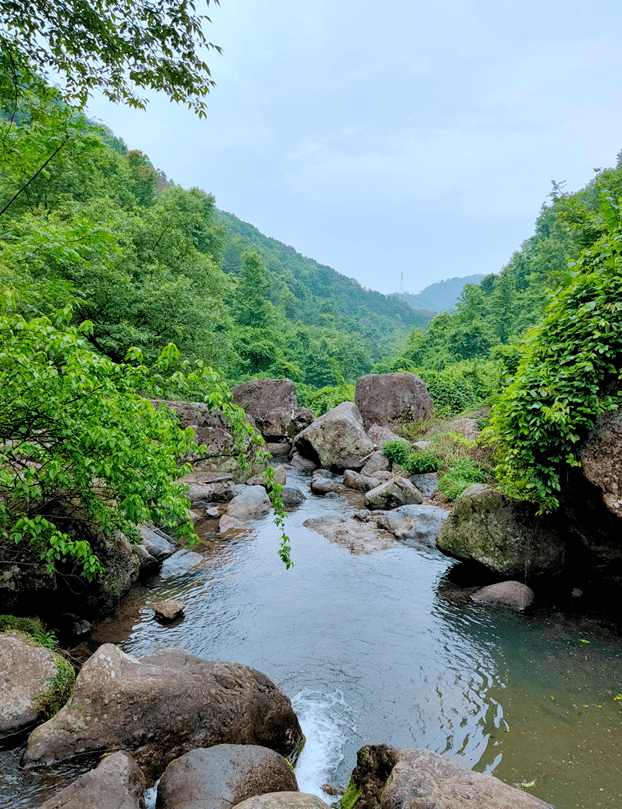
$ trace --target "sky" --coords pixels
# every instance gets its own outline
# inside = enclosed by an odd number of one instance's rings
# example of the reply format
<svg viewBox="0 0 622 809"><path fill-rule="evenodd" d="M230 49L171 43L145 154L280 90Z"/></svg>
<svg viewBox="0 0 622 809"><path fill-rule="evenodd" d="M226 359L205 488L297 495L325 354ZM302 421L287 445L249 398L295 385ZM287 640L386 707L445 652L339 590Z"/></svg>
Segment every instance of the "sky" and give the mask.
<svg viewBox="0 0 622 809"><path fill-rule="evenodd" d="M425 0L336 0L221 0L221 6L209 6L208 38L224 50L206 55L216 86L210 93L206 120L152 92L147 112L111 104L101 97L93 98L87 109L133 148L140 149L171 179L187 188L197 186L215 195L217 205L311 258L357 280L365 287L387 293L398 292L402 272L405 290L415 293L431 283L451 277L499 271L530 234L554 180L574 192L590 181L596 168L613 166L622 147L622 3L618 0Z"/></svg>

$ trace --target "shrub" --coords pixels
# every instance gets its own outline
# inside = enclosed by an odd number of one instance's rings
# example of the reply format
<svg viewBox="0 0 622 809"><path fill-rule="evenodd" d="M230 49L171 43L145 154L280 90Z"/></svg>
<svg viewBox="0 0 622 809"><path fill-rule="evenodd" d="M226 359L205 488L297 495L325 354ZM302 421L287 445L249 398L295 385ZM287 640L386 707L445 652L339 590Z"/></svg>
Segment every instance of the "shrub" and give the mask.
<svg viewBox="0 0 622 809"><path fill-rule="evenodd" d="M447 470L440 478L438 487L448 500L452 501L456 500L465 489L476 483L485 483L488 478L487 474L481 466L474 461L468 458L455 459L448 467Z"/></svg>

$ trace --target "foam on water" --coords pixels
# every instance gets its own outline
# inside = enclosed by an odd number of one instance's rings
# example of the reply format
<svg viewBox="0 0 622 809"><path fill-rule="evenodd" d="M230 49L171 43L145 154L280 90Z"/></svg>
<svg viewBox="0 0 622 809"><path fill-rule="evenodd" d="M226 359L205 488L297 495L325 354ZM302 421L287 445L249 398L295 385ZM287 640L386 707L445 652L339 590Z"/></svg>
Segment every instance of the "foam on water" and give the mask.
<svg viewBox="0 0 622 809"><path fill-rule="evenodd" d="M306 745L296 765L296 775L300 791L316 795L329 803L337 799L322 790L322 786L329 782L333 786L345 788L346 784L333 784L332 780L344 758L343 749L348 740L356 735L357 712L347 703L342 692L338 690L328 694L308 689L304 689L292 698L292 705L297 715L306 738Z"/></svg>

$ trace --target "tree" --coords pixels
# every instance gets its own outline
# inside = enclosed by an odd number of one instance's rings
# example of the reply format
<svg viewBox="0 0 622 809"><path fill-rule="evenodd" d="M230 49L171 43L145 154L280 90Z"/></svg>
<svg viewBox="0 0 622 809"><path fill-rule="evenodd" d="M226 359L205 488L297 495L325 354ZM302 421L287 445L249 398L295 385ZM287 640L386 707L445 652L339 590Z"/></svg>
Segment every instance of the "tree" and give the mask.
<svg viewBox="0 0 622 809"><path fill-rule="evenodd" d="M144 108L148 102L138 94L139 90L163 90L174 102L184 102L200 116L205 116L205 97L214 84L207 64L200 55L201 48L221 50L206 39L202 26L211 20L204 14L197 14L195 0L161 0L157 3L147 0L68 0L62 3L54 3L47 0L0 0L0 72L5 75L4 89L17 86L29 73L53 82L59 75L63 97L69 103L84 106L93 90L101 90L110 100Z"/></svg>

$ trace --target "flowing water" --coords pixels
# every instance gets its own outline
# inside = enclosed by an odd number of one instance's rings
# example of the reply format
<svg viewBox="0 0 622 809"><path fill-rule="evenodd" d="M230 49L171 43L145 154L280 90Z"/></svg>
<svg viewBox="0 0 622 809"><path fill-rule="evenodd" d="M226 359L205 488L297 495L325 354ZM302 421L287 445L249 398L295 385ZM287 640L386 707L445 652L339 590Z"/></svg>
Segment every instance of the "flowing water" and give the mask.
<svg viewBox="0 0 622 809"><path fill-rule="evenodd" d="M423 551L401 545L369 555L355 555L303 526L305 519L355 510L358 496L349 495L349 500L311 497L289 516L287 529L292 541L294 568L287 572L277 557L278 535L269 516L256 522L249 533L228 541L212 541L213 522L204 521L203 563L185 574L158 577L99 628L99 639L114 639L126 651L139 656L165 646L178 646L204 658L245 663L265 673L291 698L308 741L295 770L301 790L324 796L322 785L346 786L359 747L369 742L431 749L526 789L560 809L622 807L622 701L614 699L622 690L621 641L598 624L543 607L528 614L476 604L462 597L450 580L453 562L435 551ZM147 604L164 597L178 597L186 603L186 616L177 626L159 626ZM12 770L10 783L0 780L0 806L30 806L24 782ZM0 767L15 768L17 752L0 757ZM308 493L308 480L290 474L290 480Z"/></svg>

